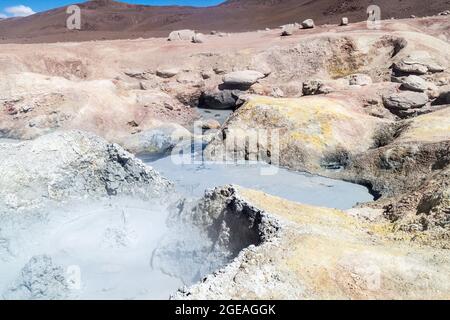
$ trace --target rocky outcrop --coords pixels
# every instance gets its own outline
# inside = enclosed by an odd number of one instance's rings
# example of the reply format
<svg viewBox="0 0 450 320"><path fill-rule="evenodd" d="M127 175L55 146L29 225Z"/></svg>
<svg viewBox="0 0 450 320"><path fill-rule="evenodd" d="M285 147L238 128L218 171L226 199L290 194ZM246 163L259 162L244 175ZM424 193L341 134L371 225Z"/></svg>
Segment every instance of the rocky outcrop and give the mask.
<svg viewBox="0 0 450 320"><path fill-rule="evenodd" d="M17 210L38 207L47 201L60 201L73 198L102 197L123 194L133 195L147 199L162 196L171 188L171 183L116 144L109 143L102 139L91 134L79 131L69 131L49 134L32 141L28 141L15 144L0 144L0 150L3 158L0 164L0 203L10 209Z"/></svg>
<svg viewBox="0 0 450 320"><path fill-rule="evenodd" d="M247 100L224 125L221 132L205 150L209 158L218 160L233 159L259 159L291 168L301 170L316 171L323 167L344 165L350 155L359 153L369 149L373 143L373 133L378 125L384 122L380 119L366 115L348 103L338 99L317 96L294 99L271 98L258 96L250 96ZM245 142L246 138L254 142L254 146L250 146ZM267 139L258 139L259 135L267 135Z"/></svg>
<svg viewBox="0 0 450 320"><path fill-rule="evenodd" d="M385 97L384 97L383 101L386 107L393 109L406 110L412 108L419 108L423 106L429 102L428 97L424 94L412 92L405 91Z"/></svg>
<svg viewBox="0 0 450 320"><path fill-rule="evenodd" d="M384 222L369 223L365 220L354 218L342 211L313 207L291 202L259 192L230 185L207 194L202 202L207 205L203 215L196 218L212 230L227 230L224 244L228 247L242 248L237 257L225 267L208 276L200 283L179 291L173 298L178 299L417 299L448 299L450 295L450 281L449 256L440 250L392 241L388 236L393 233ZM241 229L246 232L238 237L228 237ZM219 238L222 233L210 233ZM436 290L422 290L430 287Z"/></svg>

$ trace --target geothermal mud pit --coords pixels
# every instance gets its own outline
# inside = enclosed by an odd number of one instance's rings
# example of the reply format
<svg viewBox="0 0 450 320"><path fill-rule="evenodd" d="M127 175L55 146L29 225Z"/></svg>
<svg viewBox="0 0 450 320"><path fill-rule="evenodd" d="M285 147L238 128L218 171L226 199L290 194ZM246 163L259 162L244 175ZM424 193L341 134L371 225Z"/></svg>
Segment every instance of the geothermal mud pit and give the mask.
<svg viewBox="0 0 450 320"><path fill-rule="evenodd" d="M174 178L178 194L164 203L139 200L129 197L116 197L95 201L89 200L64 203L23 214L0 217L0 290L3 298L37 299L42 298L59 299L64 298L89 299L166 299L179 288L191 285L199 281L206 275L222 267L236 257L240 250L257 241L251 237L230 248L218 244L219 240L211 236L206 227L190 221L192 215L179 209L187 202L199 199L207 188L221 184L238 183L299 201L325 206L352 207L355 203L373 199L366 189L360 186L315 176L290 172L282 169L274 176L264 176L260 174L261 164L241 165L231 165L208 163L176 166L169 156L149 164L170 178Z"/></svg>

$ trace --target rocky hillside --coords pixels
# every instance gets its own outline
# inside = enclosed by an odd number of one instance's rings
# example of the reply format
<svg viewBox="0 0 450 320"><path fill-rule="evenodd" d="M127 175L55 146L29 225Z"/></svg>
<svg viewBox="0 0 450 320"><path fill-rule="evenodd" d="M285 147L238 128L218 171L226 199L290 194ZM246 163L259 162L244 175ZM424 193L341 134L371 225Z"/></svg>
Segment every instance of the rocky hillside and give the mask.
<svg viewBox="0 0 450 320"><path fill-rule="evenodd" d="M70 32L66 27L66 8L59 8L27 17L21 18L8 19L0 22L0 42L46 42L128 38L159 36L165 37L170 31L178 29L195 29L205 32L216 30L227 32L245 31L276 27L291 22L300 22L308 18L313 18L318 24L337 23L342 16L347 16L352 21L366 20L366 9L373 1L368 0L358 1L354 0L338 1L321 0L317 1L278 0L274 1L258 0L249 1L239 0L227 1L215 7L201 8L174 6L170 7L134 5L108 0L93 0L80 5L82 12L82 27L81 31ZM450 8L450 1L433 0L426 2L415 0L397 0L393 1L384 0L376 2L382 8L382 18L405 18L411 15L422 16L433 15Z"/></svg>

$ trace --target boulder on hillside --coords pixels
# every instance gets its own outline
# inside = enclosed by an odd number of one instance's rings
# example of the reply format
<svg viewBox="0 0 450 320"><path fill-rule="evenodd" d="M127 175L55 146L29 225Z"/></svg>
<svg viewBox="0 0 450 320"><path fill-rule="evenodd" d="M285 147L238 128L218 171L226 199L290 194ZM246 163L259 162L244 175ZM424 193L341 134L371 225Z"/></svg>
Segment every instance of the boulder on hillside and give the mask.
<svg viewBox="0 0 450 320"><path fill-rule="evenodd" d="M187 29L183 29L185 30L179 30L173 31L169 34L168 41L191 41L194 39L195 35L195 31Z"/></svg>
<svg viewBox="0 0 450 320"><path fill-rule="evenodd" d="M302 25L303 30L304 29L310 29L315 27L315 25L313 19L306 19L308 20L304 20L301 25Z"/></svg>
<svg viewBox="0 0 450 320"><path fill-rule="evenodd" d="M293 33L299 28L294 24L286 24L288 25L284 25L280 28L282 29L281 35L284 36L289 36L293 35Z"/></svg>

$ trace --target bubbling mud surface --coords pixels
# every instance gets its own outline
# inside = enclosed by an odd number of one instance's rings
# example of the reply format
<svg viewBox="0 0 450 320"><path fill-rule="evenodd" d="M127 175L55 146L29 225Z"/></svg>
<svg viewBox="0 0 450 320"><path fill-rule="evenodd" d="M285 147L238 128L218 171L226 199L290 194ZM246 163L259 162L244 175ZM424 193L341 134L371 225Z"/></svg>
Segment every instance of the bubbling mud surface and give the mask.
<svg viewBox="0 0 450 320"><path fill-rule="evenodd" d="M234 163L219 163L204 161L198 161L191 163L179 164L180 159L169 156L155 161L149 160L144 155L140 157L149 165L176 184L178 191L188 197L201 197L206 189L210 189L219 186L234 184L247 188L258 190L293 201L317 206L321 206L339 209L348 209L359 203L375 200L366 187L355 184L300 172L296 172L258 162Z"/></svg>

